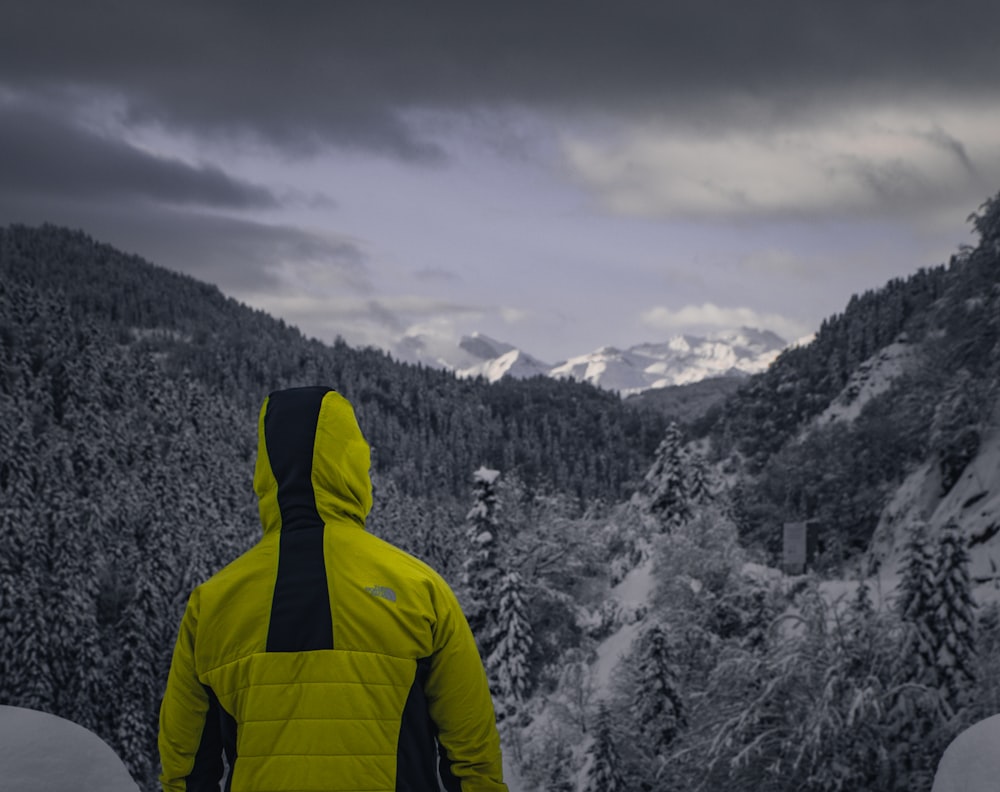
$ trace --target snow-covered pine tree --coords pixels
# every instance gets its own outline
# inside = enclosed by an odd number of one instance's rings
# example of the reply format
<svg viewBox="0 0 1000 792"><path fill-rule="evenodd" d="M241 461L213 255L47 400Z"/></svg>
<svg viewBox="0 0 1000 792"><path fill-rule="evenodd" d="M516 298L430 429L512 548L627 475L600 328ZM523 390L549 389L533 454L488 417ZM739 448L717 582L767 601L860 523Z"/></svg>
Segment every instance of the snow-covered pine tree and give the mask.
<svg viewBox="0 0 1000 792"><path fill-rule="evenodd" d="M709 469L705 458L699 453L691 453L690 460L688 482L687 487L690 504L702 505L712 502L715 498L709 479Z"/></svg>
<svg viewBox="0 0 1000 792"><path fill-rule="evenodd" d="M688 519L691 512L689 497L685 474L685 461L682 434L676 422L671 422L662 441L656 451L653 464L645 476L642 489L648 499L649 509L667 532Z"/></svg>
<svg viewBox="0 0 1000 792"><path fill-rule="evenodd" d="M616 747L612 733L611 718L607 704L602 701L599 705L596 721L594 725L594 735L593 740L587 751L589 761L586 766L586 774L583 792L619 792L625 789L619 754Z"/></svg>
<svg viewBox="0 0 1000 792"><path fill-rule="evenodd" d="M473 475L474 504L466 516L467 527L466 534L469 547L468 554L463 564L461 583L466 615L484 660L491 654L497 629L497 616L499 605L499 584L501 575L497 557L497 537L498 529L496 484L500 472L482 466Z"/></svg>
<svg viewBox="0 0 1000 792"><path fill-rule="evenodd" d="M114 717L112 743L134 777L142 783L155 777L157 726L159 703L167 678L179 616L174 610L172 584L179 579L178 566L163 525L155 522L137 527L134 588L132 600L125 608L118 629L120 652L118 658L117 679L122 697Z"/></svg>
<svg viewBox="0 0 1000 792"><path fill-rule="evenodd" d="M518 572L509 572L500 579L497 633L493 639L493 650L486 660L486 666L494 696L498 718L501 722L514 719L522 707L527 696L529 681L528 658L533 641L523 596L523 585Z"/></svg>
<svg viewBox="0 0 1000 792"><path fill-rule="evenodd" d="M897 780L897 788L918 788L928 783L933 774L935 760L930 756L943 715L944 692L938 689L938 632L935 616L941 603L936 577L938 566L925 523L919 522L912 526L904 549L896 607L903 629L896 675L901 686L900 691L891 701L886 714L886 736L891 748L893 772Z"/></svg>
<svg viewBox="0 0 1000 792"><path fill-rule="evenodd" d="M933 550L928 540L926 523L918 522L910 527L902 559L896 609L905 626L904 644L901 650L900 657L904 667L903 676L911 682L933 686L936 681L936 646L930 623L930 617L937 609L939 602L936 578L936 564Z"/></svg>
<svg viewBox="0 0 1000 792"><path fill-rule="evenodd" d="M54 691L52 712L92 730L98 730L102 725L100 711L104 705L101 681L105 666L97 617L97 580L92 571L102 565L94 548L97 533L91 509L68 494L57 492L50 497L50 510L46 517L53 537L50 561L47 606L48 655Z"/></svg>
<svg viewBox="0 0 1000 792"><path fill-rule="evenodd" d="M44 711L50 711L53 699L53 685L48 653L48 628L45 609L44 584L34 567L25 567L20 575L11 575L0 567L0 651L3 655L0 665L0 703Z"/></svg>
<svg viewBox="0 0 1000 792"><path fill-rule="evenodd" d="M542 775L542 788L547 792L575 792L576 786L572 780L572 753L569 747L563 743L556 743L551 746L552 753L547 759Z"/></svg>
<svg viewBox="0 0 1000 792"><path fill-rule="evenodd" d="M952 710L957 711L970 703L970 699L976 679L975 618L975 604L972 598L968 554L957 523L953 520L946 524L939 537L935 581L939 596L937 607L932 616L936 655L937 688L945 694Z"/></svg>
<svg viewBox="0 0 1000 792"><path fill-rule="evenodd" d="M646 737L648 745L655 755L663 755L678 733L686 725L686 713L680 690L678 669L671 659L668 634L662 625L654 624L640 638L635 669L637 679L631 702L631 708L638 730Z"/></svg>

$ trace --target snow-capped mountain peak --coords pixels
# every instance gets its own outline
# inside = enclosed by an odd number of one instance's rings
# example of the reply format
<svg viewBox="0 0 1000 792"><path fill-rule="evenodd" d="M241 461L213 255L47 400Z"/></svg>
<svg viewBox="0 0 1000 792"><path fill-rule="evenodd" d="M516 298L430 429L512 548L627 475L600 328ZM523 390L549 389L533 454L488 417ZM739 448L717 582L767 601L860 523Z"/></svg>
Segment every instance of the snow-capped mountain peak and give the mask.
<svg viewBox="0 0 1000 792"><path fill-rule="evenodd" d="M544 363L516 348L513 348L493 359L486 360L474 366L456 371L459 376L466 377L482 376L492 383L506 376L511 376L519 379L548 374L550 367Z"/></svg>
<svg viewBox="0 0 1000 792"><path fill-rule="evenodd" d="M492 382L506 376L524 378L541 375L579 380L626 395L664 386L685 384L716 376L745 376L765 369L786 346L785 341L772 332L744 327L705 336L679 335L661 342L643 343L624 349L607 345L552 366L514 346L479 333L462 337L458 344L442 346L419 336L406 337L396 348L401 359L450 370L463 377L482 376Z"/></svg>
<svg viewBox="0 0 1000 792"><path fill-rule="evenodd" d="M691 383L714 376L748 375L765 369L787 344L773 332L744 328L705 336L680 335L659 343L642 343L621 351L608 345L588 354L573 358L552 369L550 375L587 381L604 388L618 391L625 395L653 388Z"/></svg>

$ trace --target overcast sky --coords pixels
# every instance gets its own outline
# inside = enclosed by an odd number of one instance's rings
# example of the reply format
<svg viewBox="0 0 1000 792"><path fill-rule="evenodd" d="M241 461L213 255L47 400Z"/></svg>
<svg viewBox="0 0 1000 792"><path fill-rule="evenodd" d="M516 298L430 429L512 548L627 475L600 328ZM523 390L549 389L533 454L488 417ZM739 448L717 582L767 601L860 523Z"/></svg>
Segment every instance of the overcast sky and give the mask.
<svg viewBox="0 0 1000 792"><path fill-rule="evenodd" d="M194 275L321 338L390 347L402 335L420 333L443 344L475 330L511 342L551 363L608 344L621 346L744 324L773 330L790 340L816 330L823 318L843 309L850 295L944 261L972 237L966 217L1000 187L1000 4L976 0L879 2L778 0L450 2L330 2L5 0L0 28L0 224L50 222L72 226L159 264Z"/></svg>

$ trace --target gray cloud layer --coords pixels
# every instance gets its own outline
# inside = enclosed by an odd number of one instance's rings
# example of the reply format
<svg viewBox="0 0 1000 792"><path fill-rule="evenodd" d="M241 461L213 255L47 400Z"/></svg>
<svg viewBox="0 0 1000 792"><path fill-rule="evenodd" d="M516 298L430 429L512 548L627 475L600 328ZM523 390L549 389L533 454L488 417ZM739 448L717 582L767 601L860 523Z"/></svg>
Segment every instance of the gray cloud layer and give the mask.
<svg viewBox="0 0 1000 792"><path fill-rule="evenodd" d="M372 325L362 335L377 340L429 317L453 317L476 309L463 305L400 305L376 295L378 244L295 226L294 208L334 208L333 199L291 186L265 188L235 169L266 161L273 178L285 156L315 154L332 145L423 163L440 163L460 138L490 138L498 150L518 137L518 118L532 118L524 133L531 143L537 130L557 131L560 167L615 212L656 217L693 217L724 223L732 219L826 218L833 210L873 216L892 203L900 213L951 202L967 211L969 184L977 200L991 190L994 116L967 112L995 106L1000 70L1000 5L984 0L846 0L839 2L700 0L515 0L503 3L443 0L430 6L395 0L252 2L245 0L183 0L143 3L114 0L8 0L0 19L0 222L52 222L85 228L103 240L218 284L229 293L286 298L288 315L315 319L317 329L356 312ZM156 155L127 140L181 142L178 150L232 151L231 171ZM965 124L922 118L924 102L960 105ZM455 278L444 270L417 273L445 289ZM316 211L309 222L324 230L339 219ZM344 293L337 315L326 319L330 296ZM879 112L910 102L900 120ZM306 281L322 284L297 303ZM352 184L330 180L347 200Z"/></svg>
<svg viewBox="0 0 1000 792"><path fill-rule="evenodd" d="M106 138L50 113L11 102L0 104L0 192L12 196L51 196L91 200L130 200L138 198L175 205L192 204L209 207L239 209L275 208L278 202L267 189L238 180L211 166L196 167L177 160L154 156L119 140Z"/></svg>
<svg viewBox="0 0 1000 792"><path fill-rule="evenodd" d="M826 109L848 97L900 97L910 93L969 94L994 91L1000 38L999 7L983 0L804 3L799 0L765 0L751 4L706 0L601 2L586 0L486 4L455 0L424 6L408 3L282 3L212 2L130 3L31 0L6 13L0 36L0 80L15 90L55 90L69 85L123 99L130 116L203 133L247 132L286 148L312 148L327 142L360 146L412 158L439 158L442 150L407 121L406 110L475 108L510 105L570 112L598 109L663 114L678 124L770 122L779 116Z"/></svg>

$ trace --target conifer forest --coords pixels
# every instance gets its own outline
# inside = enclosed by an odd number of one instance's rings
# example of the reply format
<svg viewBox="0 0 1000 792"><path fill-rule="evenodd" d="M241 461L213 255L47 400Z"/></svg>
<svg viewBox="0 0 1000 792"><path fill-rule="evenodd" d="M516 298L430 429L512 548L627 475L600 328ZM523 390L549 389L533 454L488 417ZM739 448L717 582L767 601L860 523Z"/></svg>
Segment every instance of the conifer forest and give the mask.
<svg viewBox="0 0 1000 792"><path fill-rule="evenodd" d="M990 586L969 564L1000 526L970 529L960 514L943 525L916 518L897 528L891 553L879 553L889 505L915 470L927 469L937 500L948 497L1000 431L1000 195L986 201L970 218L979 244L956 251L949 262L856 296L805 345L793 347L717 405L683 418L581 383L543 378L489 382L396 362L380 351L319 342L205 284L113 249L79 231L49 226L0 228L0 702L55 713L95 731L115 749L143 790L158 790L157 715L179 619L191 589L254 543L260 531L252 487L257 409L269 390L326 383L350 399L373 450L375 505L367 528L437 567L459 595L490 678L507 763L524 791L721 790L773 791L928 790L944 746L966 726L1000 711L1000 609L973 592ZM823 418L878 355L904 346L912 362L847 420ZM822 550L806 574L783 573L781 526L808 519L822 526ZM891 592L878 583L887 564L899 579Z"/></svg>

